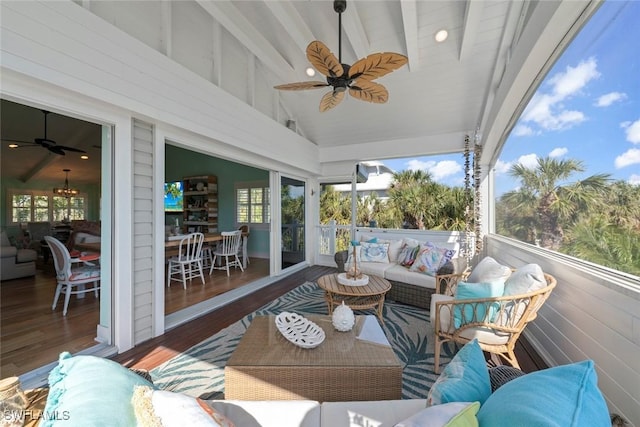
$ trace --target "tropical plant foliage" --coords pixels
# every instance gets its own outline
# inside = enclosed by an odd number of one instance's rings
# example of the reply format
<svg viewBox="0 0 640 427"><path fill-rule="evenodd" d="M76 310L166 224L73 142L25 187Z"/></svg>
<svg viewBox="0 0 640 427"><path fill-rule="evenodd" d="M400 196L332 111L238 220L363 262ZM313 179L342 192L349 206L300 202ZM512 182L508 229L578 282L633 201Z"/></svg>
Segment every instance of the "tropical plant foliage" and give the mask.
<svg viewBox="0 0 640 427"><path fill-rule="evenodd" d="M520 164L513 165L509 174L520 182L518 188L501 196L495 206L496 227L497 233L635 275L640 275L640 187L620 181L611 181L608 174L597 174L578 180L571 179L585 170L581 161L571 159L563 160L548 157L539 159L535 168L528 168ZM437 183L427 172L406 170L394 174L392 183L387 190L388 199L383 199L375 193L358 196L356 225L365 226L375 222L379 228L406 228L440 230L465 230L465 207L473 205L473 201L467 201L463 187L450 187ZM339 225L349 225L351 221L351 194L338 192L331 186L326 186L320 196L320 218L323 225L332 220Z"/></svg>
<svg viewBox="0 0 640 427"><path fill-rule="evenodd" d="M465 230L464 212L467 205L464 189L460 187L450 187L435 182L429 174L423 171L406 170L394 174L391 186L387 189L388 197L384 199L374 192L359 196L356 202L356 224L361 227L373 224L380 228L400 228L446 230ZM323 189L320 198L320 222L327 225L332 220L338 225L351 225L351 194L339 192L329 185ZM344 236L338 238L337 249L346 249L350 239L345 230Z"/></svg>
<svg viewBox="0 0 640 427"><path fill-rule="evenodd" d="M640 187L617 181L613 183L607 174L596 174L577 181L569 181L574 175L584 171L582 163L576 160L560 160L547 157L539 159L535 168L528 168L519 163L511 167L510 175L520 181L519 188L502 195L496 205L496 227L498 233L549 249L565 253L591 262L640 276Z"/></svg>

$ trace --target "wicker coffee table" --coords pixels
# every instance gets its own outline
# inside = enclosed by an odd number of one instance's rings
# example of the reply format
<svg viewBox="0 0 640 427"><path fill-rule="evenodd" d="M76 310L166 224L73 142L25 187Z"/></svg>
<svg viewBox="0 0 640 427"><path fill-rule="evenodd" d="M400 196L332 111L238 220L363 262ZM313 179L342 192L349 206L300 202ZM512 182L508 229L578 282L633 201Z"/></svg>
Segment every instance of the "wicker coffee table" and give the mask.
<svg viewBox="0 0 640 427"><path fill-rule="evenodd" d="M401 399L402 379L402 366L390 346L357 338L367 317L367 325L378 329L385 343L386 338L374 316L357 316L353 331L339 332L334 329L329 316L317 315L307 315L308 319L314 322L324 330L326 337L323 343L312 349L303 349L287 341L278 330L275 324L275 316L256 316L247 330L225 367L225 400L295 400L304 399L322 401L341 401Z"/></svg>
<svg viewBox="0 0 640 427"><path fill-rule="evenodd" d="M331 274L320 277L317 282L320 287L325 291L325 298L327 302L329 314L333 313L333 308L343 302L354 310L375 308L380 321L384 323L382 313L385 295L391 288L390 282L383 278L377 276L369 275L369 284L362 286L346 286L339 283L337 279L338 274Z"/></svg>

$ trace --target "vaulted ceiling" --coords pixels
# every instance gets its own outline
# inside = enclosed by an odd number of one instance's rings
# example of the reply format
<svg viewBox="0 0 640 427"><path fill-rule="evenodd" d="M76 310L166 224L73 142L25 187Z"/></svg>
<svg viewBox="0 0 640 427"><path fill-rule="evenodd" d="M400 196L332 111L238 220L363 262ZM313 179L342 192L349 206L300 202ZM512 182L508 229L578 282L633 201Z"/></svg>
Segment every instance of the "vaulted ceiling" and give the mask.
<svg viewBox="0 0 640 427"><path fill-rule="evenodd" d="M376 80L387 88L389 97L387 104L372 104L347 96L341 104L326 112L319 112L320 99L329 88L303 91L276 91L272 86L299 81L324 80L321 74L309 78L304 72L310 64L304 51L312 40L321 40L337 57L339 52L338 17L331 0L285 1L263 0L197 0L193 1L108 1L76 3L154 49L238 97L283 125L295 123L295 130L320 148L320 161L337 160L342 155L367 159L462 152L465 134L491 147L489 156L494 156L526 97L530 96L567 36L577 31L599 2L480 0L397 0L383 1L349 0L342 16L342 62L348 65L374 52L396 52L408 56L408 65ZM2 137L30 140L42 134L41 111L2 103ZM99 143L84 134L89 131L81 122L76 130L70 123L55 129L54 119L64 121L64 117L51 115L51 133L65 145L84 144L90 150ZM20 163L32 174L46 176L50 172L36 171L52 164L51 172L59 175L64 161L50 156L45 150L30 149L35 158ZM17 164L2 142L3 173ZM434 38L438 30L447 30L448 38L439 44ZM244 83L238 88L239 75Z"/></svg>

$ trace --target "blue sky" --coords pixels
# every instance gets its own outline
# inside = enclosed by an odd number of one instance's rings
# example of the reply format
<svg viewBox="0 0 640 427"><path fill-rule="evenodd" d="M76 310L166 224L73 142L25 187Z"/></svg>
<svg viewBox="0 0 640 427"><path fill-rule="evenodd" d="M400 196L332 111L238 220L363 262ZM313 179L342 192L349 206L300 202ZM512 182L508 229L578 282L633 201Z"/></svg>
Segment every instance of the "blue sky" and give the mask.
<svg viewBox="0 0 640 427"><path fill-rule="evenodd" d="M513 164L520 163L526 166L535 166L538 158L547 156L563 159L574 159L582 162L586 172L573 176L571 182L598 173L608 173L614 179L640 185L640 24L640 1L626 1L610 0L604 3L556 63L540 86L508 138L496 167L496 195L517 188L518 184L507 172ZM463 154L448 155L405 159L383 160L384 164L396 171L408 169L422 169L428 171L436 181L449 185L463 185Z"/></svg>

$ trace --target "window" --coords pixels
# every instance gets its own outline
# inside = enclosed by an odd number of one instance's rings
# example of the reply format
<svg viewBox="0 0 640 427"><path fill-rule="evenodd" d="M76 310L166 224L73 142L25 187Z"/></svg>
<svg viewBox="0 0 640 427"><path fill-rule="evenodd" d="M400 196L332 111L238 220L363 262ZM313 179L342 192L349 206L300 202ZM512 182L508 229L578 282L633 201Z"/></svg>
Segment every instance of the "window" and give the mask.
<svg viewBox="0 0 640 427"><path fill-rule="evenodd" d="M640 117L638 113L639 88L633 68L620 65L637 59L637 42L640 32L634 24L640 14L640 3L607 1L598 10L568 47L542 83L517 122L506 142L495 168L496 216L496 233L631 274L640 275L640 267L635 254L640 253L640 150L635 148L640 140Z"/></svg>
<svg viewBox="0 0 640 427"><path fill-rule="evenodd" d="M53 221L84 220L86 217L86 196L82 195L69 198L51 195L45 193L41 191L21 190L9 190L9 196L11 203L10 222L16 224L37 221Z"/></svg>
<svg viewBox="0 0 640 427"><path fill-rule="evenodd" d="M270 189L266 187L264 182L257 182L253 183L236 183L236 224L249 224L253 225L270 223Z"/></svg>

